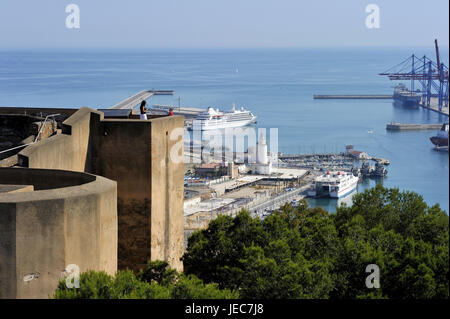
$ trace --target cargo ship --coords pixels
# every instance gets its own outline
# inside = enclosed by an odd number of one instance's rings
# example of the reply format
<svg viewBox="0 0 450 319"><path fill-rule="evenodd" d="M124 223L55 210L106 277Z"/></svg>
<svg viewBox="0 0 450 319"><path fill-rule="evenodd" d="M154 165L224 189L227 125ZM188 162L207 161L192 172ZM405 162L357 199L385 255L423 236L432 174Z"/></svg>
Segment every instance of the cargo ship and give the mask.
<svg viewBox="0 0 450 319"><path fill-rule="evenodd" d="M421 100L421 95L417 93L410 91L404 84L400 83L395 87L393 96L394 102L396 102L403 105L404 106L418 106Z"/></svg>

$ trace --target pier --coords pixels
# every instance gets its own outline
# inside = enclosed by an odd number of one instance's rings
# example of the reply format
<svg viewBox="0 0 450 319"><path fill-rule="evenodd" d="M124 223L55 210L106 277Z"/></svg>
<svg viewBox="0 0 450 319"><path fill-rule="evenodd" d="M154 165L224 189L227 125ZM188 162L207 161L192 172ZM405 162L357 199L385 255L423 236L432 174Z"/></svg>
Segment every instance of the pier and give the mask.
<svg viewBox="0 0 450 319"><path fill-rule="evenodd" d="M392 99L394 95L381 95L375 94L357 95L345 94L343 95L313 95L314 100L315 99Z"/></svg>
<svg viewBox="0 0 450 319"><path fill-rule="evenodd" d="M181 106L163 105L157 104L153 104L152 107L156 109L167 110L171 109L172 108L175 115L180 115L185 116L186 119L190 119L194 118L201 113L206 111L206 109L191 107Z"/></svg>
<svg viewBox="0 0 450 319"><path fill-rule="evenodd" d="M133 109L137 106L143 101L148 99L154 95L173 95L175 91L171 90L144 90L133 95L114 105L107 109L102 109L100 110L110 117L121 118L127 118L134 113ZM206 111L205 109L192 107L167 105L153 104L152 106L153 110L157 112L159 110L167 112L172 108L175 115L181 115L185 117L185 127L191 127L193 119L201 113Z"/></svg>
<svg viewBox="0 0 450 319"><path fill-rule="evenodd" d="M173 95L175 91L171 90L144 90L122 101L111 107L109 108L112 109L132 109L143 101L148 99L149 98L154 95Z"/></svg>

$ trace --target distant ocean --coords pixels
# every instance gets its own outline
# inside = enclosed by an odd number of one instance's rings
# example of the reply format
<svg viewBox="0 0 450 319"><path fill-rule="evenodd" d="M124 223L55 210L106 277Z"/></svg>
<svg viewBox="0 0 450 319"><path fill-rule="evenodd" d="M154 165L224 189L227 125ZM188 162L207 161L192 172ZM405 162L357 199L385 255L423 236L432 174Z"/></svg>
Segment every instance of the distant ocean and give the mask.
<svg viewBox="0 0 450 319"><path fill-rule="evenodd" d="M420 56L424 54L434 59L434 51L432 47L415 49L284 49L214 50L96 51L92 50L26 51L0 51L0 106L71 107L88 106L94 108L106 108L143 89L175 89L175 96L156 96L151 98L150 104L177 104L180 96L182 106L231 108L232 103L247 107L258 116L258 127L278 128L279 137L278 148L283 153L342 152L346 144L353 144L355 149L390 160L388 176L379 182L385 186L418 192L430 206L436 203L449 212L449 153L434 151L429 139L436 131L418 131L394 133L385 131L386 124L392 120L405 123L444 123L448 118L431 111L398 107L388 100L313 100L313 94L391 94L395 83L377 74L406 59L412 52ZM321 205L334 211L335 200L310 201L312 205ZM373 186L377 182L373 181L358 186L358 191ZM441 50L443 61L448 65L448 50Z"/></svg>

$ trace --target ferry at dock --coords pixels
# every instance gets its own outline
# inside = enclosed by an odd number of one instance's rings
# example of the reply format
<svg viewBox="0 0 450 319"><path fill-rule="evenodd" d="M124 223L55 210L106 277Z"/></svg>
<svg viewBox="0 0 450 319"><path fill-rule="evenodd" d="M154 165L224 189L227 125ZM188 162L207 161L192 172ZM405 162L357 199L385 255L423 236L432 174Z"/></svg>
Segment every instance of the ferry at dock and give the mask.
<svg viewBox="0 0 450 319"><path fill-rule="evenodd" d="M332 172L328 171L327 173L320 176L315 179L314 183L314 190L308 192L308 195L313 196L327 196L334 198L339 198L343 197L352 192L356 189L358 182L358 178L351 173L342 172L340 171L336 172Z"/></svg>
<svg viewBox="0 0 450 319"><path fill-rule="evenodd" d="M236 110L234 104L232 110L224 112L214 108L210 106L206 111L201 113L196 117L194 119L193 126L198 125L203 130L214 130L219 129L240 127L255 123L257 117L250 111L243 108Z"/></svg>

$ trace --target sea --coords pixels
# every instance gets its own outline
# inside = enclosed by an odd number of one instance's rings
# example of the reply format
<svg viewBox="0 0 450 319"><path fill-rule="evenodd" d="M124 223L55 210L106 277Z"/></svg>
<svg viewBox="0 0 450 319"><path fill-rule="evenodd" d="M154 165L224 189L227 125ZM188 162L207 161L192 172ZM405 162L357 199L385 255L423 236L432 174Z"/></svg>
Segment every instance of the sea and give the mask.
<svg viewBox="0 0 450 319"><path fill-rule="evenodd" d="M384 179L368 180L358 186L357 193L378 184L419 193L429 205L437 204L449 213L449 153L435 151L429 139L436 131L386 132L386 123L393 121L404 123L448 123L448 117L422 108L407 108L393 104L391 100L313 100L313 94L392 94L393 87L398 83L378 74L407 59L413 53L419 56L426 55L435 61L433 48L304 48L286 49L282 48L260 49L110 49L0 50L0 106L55 107L74 107L107 108L140 91L148 89L175 90L174 96L154 96L149 100L150 104L166 104L205 108L211 106L226 110L231 108L232 103L250 109L258 118L258 128L278 128L278 151L285 153L342 153L348 144L354 145L354 149L389 160L388 174ZM333 212L340 202L332 199L309 200L311 206L321 206ZM441 50L441 59L448 66L448 47Z"/></svg>

